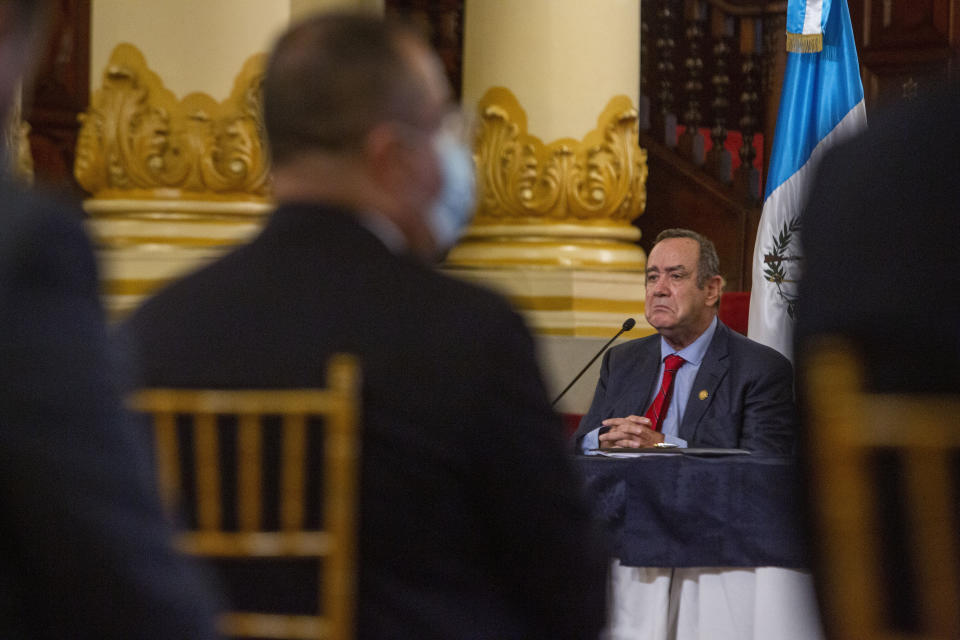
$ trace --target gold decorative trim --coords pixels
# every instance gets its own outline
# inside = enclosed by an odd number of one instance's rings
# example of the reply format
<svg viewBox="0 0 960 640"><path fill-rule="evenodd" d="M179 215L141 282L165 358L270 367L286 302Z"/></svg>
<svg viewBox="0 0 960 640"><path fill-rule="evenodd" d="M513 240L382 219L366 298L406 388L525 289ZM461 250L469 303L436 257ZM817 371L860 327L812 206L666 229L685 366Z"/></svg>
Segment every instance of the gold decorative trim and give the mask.
<svg viewBox="0 0 960 640"><path fill-rule="evenodd" d="M478 240L484 237L498 237L511 236L536 237L545 233L555 241L560 242L567 238L602 240L623 240L629 242L637 240L640 236L639 230L635 226L612 223L608 221L587 221L579 224L572 224L561 222L555 222L546 227L542 224L505 223L495 222L476 227L471 230L471 236Z"/></svg>
<svg viewBox="0 0 960 640"><path fill-rule="evenodd" d="M81 122L74 173L81 186L97 198L114 198L248 200L266 201L269 192L268 165L260 99L264 54L257 54L248 59L236 79L231 95L221 103L204 93L191 93L180 101L166 88L157 74L150 70L141 52L134 45L123 43L114 49L104 75L102 88L94 93L89 109L79 117Z"/></svg>
<svg viewBox="0 0 960 640"><path fill-rule="evenodd" d="M638 271L644 270L646 255L635 243L642 234L631 222L643 212L646 203L647 153L638 144L638 113L627 96L613 97L598 118L596 128L579 141L566 137L547 144L528 132L526 115L513 94L504 87L489 88L478 104L479 123L474 142L474 158L477 169L478 206L473 220L461 241L449 252L445 264L453 268L492 268L513 269L524 265L545 268Z"/></svg>
<svg viewBox="0 0 960 640"><path fill-rule="evenodd" d="M155 236L129 235L113 235L99 239L102 245L115 249L144 246L164 246L186 248L215 248L224 247L228 248L237 246L241 242L236 238L227 237L223 238L201 237L179 236L175 237L159 235Z"/></svg>
<svg viewBox="0 0 960 640"><path fill-rule="evenodd" d="M566 311L629 314L643 315L645 310L645 301L625 300L612 300L581 298L570 296L531 296L507 295L508 299L516 308L531 311Z"/></svg>
<svg viewBox="0 0 960 640"><path fill-rule="evenodd" d="M128 278L104 280L101 284L101 290L103 294L113 296L121 295L130 296L144 296L153 292L174 279L173 277L166 277L164 278Z"/></svg>
<svg viewBox="0 0 960 640"><path fill-rule="evenodd" d="M646 200L645 184L647 176L646 152L638 146L638 115L629 98L622 96L613 97L598 118L597 128L587 134L582 141L565 138L546 144L527 132L526 114L513 94L503 86L488 89L478 106L480 121L475 144L475 158L478 168L478 207L473 226L479 228L486 224L603 223L626 226L644 211Z"/></svg>
<svg viewBox="0 0 960 640"><path fill-rule="evenodd" d="M523 266L535 266L620 271L643 271L645 267L645 255L639 247L625 242L605 241L592 239L559 237L555 238L548 235L548 231L542 231L540 235L525 237L504 235L498 238L478 237L474 236L459 244L450 252L445 263L447 267L459 269L508 268Z"/></svg>
<svg viewBox="0 0 960 640"><path fill-rule="evenodd" d="M127 192L105 192L106 197L86 199L83 203L83 208L92 217L99 219L115 218L133 220L171 221L204 223L219 222L226 224L236 224L247 219L257 222L265 216L273 207L270 203L258 200L242 201L218 194L207 194L204 198L176 200L174 194L166 195L158 193L154 199L127 197Z"/></svg>
<svg viewBox="0 0 960 640"><path fill-rule="evenodd" d="M794 53L814 53L822 51L823 47L823 36L821 33L807 34L788 33L786 35L786 51Z"/></svg>
<svg viewBox="0 0 960 640"><path fill-rule="evenodd" d="M483 268L442 268L443 272L453 277L488 287L506 297L524 317L527 323L536 334L547 335L610 337L620 328L626 316L638 319L637 330L629 335L634 338L641 329L651 329L644 319L645 301L642 271L559 268L555 265L518 264L511 267L502 266Z"/></svg>

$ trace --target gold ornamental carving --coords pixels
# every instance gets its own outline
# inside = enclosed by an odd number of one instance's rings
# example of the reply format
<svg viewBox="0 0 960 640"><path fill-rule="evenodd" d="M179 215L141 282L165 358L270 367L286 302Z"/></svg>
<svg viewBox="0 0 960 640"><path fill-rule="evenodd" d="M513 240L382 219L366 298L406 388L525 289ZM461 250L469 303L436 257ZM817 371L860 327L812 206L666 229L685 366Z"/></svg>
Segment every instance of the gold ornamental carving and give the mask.
<svg viewBox="0 0 960 640"><path fill-rule="evenodd" d="M269 193L268 162L260 99L264 62L263 53L249 58L236 79L230 96L220 103L205 93L192 93L179 100L147 65L143 54L131 44L120 44L114 50L104 74L102 87L93 95L90 108L82 115L74 171L79 184L97 199L117 199L122 198L265 201Z"/></svg>
<svg viewBox="0 0 960 640"><path fill-rule="evenodd" d="M477 230L485 225L528 225L559 224L627 226L643 212L646 202L647 154L638 144L638 115L629 98L620 95L611 100L598 118L597 126L580 141L567 137L547 144L527 131L526 114L511 91L500 86L488 90L477 106L479 119L474 149L478 173L478 206L472 229Z"/></svg>

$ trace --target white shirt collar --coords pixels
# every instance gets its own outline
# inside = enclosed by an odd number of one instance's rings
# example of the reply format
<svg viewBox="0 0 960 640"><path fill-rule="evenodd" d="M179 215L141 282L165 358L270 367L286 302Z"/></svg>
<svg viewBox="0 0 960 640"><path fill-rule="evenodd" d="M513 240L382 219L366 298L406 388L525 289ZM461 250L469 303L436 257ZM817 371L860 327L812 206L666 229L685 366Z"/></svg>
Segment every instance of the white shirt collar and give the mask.
<svg viewBox="0 0 960 640"><path fill-rule="evenodd" d="M409 248L405 237L396 224L380 213L374 211L370 211L359 214L358 218L362 226L363 226L374 235L394 254L402 254Z"/></svg>

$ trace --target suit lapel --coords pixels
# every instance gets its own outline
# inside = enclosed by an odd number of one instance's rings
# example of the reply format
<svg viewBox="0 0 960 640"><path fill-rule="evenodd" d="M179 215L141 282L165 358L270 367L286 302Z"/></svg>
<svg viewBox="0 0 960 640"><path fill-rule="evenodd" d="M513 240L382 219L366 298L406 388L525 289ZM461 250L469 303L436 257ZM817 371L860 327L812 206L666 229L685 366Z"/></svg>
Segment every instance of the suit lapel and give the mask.
<svg viewBox="0 0 960 640"><path fill-rule="evenodd" d="M727 372L729 365L727 357L728 353L728 329L722 324L718 322L715 334L705 354L704 359L696 375L690 395L686 405L682 422L679 429L679 437L689 442L693 440L700 422L706 411L715 398L717 388Z"/></svg>
<svg viewBox="0 0 960 640"><path fill-rule="evenodd" d="M630 382L627 388L614 404L616 416L637 415L643 415L653 394L653 388L657 381L661 352L659 335L656 334L642 344L631 365L632 371L622 378Z"/></svg>

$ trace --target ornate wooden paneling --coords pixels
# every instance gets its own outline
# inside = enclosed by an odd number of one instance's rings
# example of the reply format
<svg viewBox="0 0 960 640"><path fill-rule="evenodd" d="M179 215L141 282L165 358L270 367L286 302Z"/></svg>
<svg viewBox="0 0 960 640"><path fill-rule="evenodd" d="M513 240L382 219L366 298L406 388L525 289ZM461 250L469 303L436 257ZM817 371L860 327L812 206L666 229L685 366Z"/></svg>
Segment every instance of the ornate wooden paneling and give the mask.
<svg viewBox="0 0 960 640"><path fill-rule="evenodd" d="M433 46L442 60L453 90L454 97L459 100L461 88L464 0L386 0L385 5L387 15L400 17L414 25Z"/></svg>
<svg viewBox="0 0 960 640"><path fill-rule="evenodd" d="M648 150L649 179L646 213L636 221L644 234L640 244L649 252L656 234L666 228L679 226L695 229L710 237L717 247L729 291L750 288L750 263L759 215L762 179L774 128L785 57L782 53L786 3L708 0L641 0L641 111L649 110L650 129L641 134L641 145Z"/></svg>
<svg viewBox="0 0 960 640"><path fill-rule="evenodd" d="M850 7L858 48L867 107L872 110L903 100L910 100L941 87L947 82L960 80L960 0L850 0Z"/></svg>
<svg viewBox="0 0 960 640"><path fill-rule="evenodd" d="M35 178L37 182L71 194L79 199L83 195L72 175L78 128L77 115L87 108L89 97L90 5L90 0L57 0L51 23L51 31L35 83L33 94L25 106L24 115L31 127L30 141L34 162Z"/></svg>
<svg viewBox="0 0 960 640"><path fill-rule="evenodd" d="M636 220L643 233L640 244L649 253L657 234L664 229L679 226L693 229L705 234L715 243L721 263L721 272L727 281L727 291L741 291L750 289L750 262L761 208L745 203L740 192L729 185L725 185L648 134L640 133L640 144L648 153L647 205L645 213Z"/></svg>

